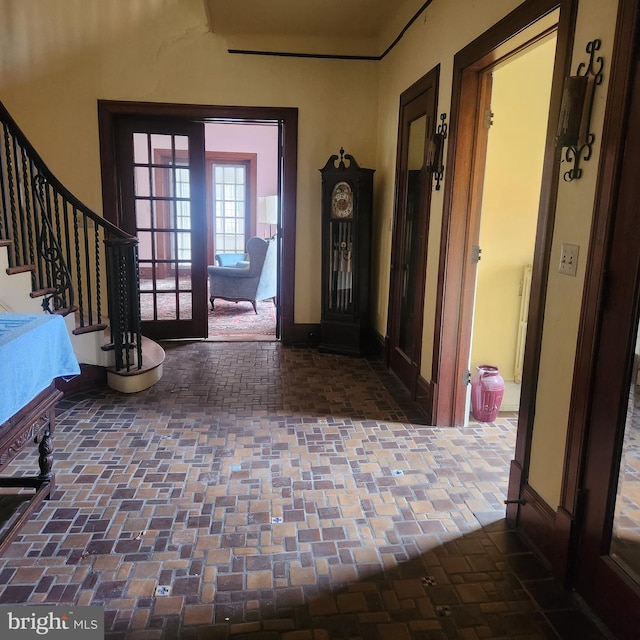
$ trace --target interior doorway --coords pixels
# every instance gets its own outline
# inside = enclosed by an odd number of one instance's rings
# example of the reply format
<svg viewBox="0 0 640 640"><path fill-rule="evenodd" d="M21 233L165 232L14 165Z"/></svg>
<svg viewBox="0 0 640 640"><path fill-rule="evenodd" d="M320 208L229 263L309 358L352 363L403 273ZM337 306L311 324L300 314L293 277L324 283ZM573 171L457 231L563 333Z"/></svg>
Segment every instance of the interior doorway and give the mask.
<svg viewBox="0 0 640 640"><path fill-rule="evenodd" d="M288 108L224 107L99 101L99 111L104 210L106 218L132 233L151 232L148 243L139 245L141 261L146 263L152 277L143 293L152 301L149 317L143 317L143 333L154 339L194 337L206 338L210 330L207 284L207 266L216 264L218 253L237 253L242 263L247 239L252 236L265 237L276 246L276 296L271 300L274 329L271 339L280 338L286 345L293 342L294 283L297 110ZM189 147L189 164L197 159L197 181L185 174L184 151L178 144L170 156L164 157L161 150L149 157L147 187L137 179L142 166L135 155L134 137L161 119L167 127L198 126L204 131L197 147ZM253 140L258 129L269 134L271 155L264 163L263 177L269 174L269 185L259 185L250 151L232 148L242 137L237 131L253 127L252 134L244 137ZM172 246L170 254L177 267L167 274L166 257L157 250L158 212L169 198L177 199L168 214L170 226L162 231L182 239ZM158 301L162 298L180 300L186 294L191 295L189 312L197 329L184 333L178 304L168 306L164 316L158 314ZM222 138L221 128L237 127L233 142L226 141L226 157L220 157L220 146L212 150L206 138ZM136 209L145 198L154 212L148 219L150 228L140 228ZM275 200L275 214L264 220L259 219L259 206L263 200ZM184 257L195 249L197 257L188 267ZM182 284L195 280L199 284L196 292ZM167 175L163 192L161 174Z"/></svg>
<svg viewBox="0 0 640 640"><path fill-rule="evenodd" d="M543 300L553 224L553 198L557 183L558 167L555 161L555 138L563 81L569 62L569 35L573 29L576 5L573 0L528 0L455 56L451 114L445 177L445 197L441 239L439 274L437 286L433 362L431 376L432 410L431 423L441 426L462 426L467 422L472 334L476 297L480 228L488 137L486 125L491 118L492 71L511 60L515 60L531 47L538 46L557 32L547 125L542 142L544 150L542 181L538 183L538 202L529 312L527 316L526 352L535 354L533 358L525 359L519 423L522 419L523 397L531 401L535 393L536 346L541 336L539 307ZM512 164L517 165L529 149L513 139ZM510 186L502 182L505 190Z"/></svg>
<svg viewBox="0 0 640 640"><path fill-rule="evenodd" d="M483 72L481 82L481 120L476 166L484 174L473 194L473 200L480 210L471 212L479 218L477 237L472 240L474 273L470 269L468 277L475 278L471 327L471 340L468 364L469 376L474 375L479 365L490 365L498 368L505 383L505 392L501 407L502 412L517 412L519 408L533 264L547 126L557 34L552 32L517 54ZM465 418L469 416L470 393L466 394Z"/></svg>
<svg viewBox="0 0 640 640"><path fill-rule="evenodd" d="M246 270L247 257L246 252L249 238L257 237L276 244L279 213L279 172L278 167L279 129L277 121L252 122L230 121L204 121L207 223L207 265L236 268L239 263ZM215 304L209 304L207 313L208 341L269 341L277 339L277 307L275 298L266 297L274 292L263 287L253 305L253 301L243 300L237 301L216 297ZM275 282L277 261L266 263L257 277L264 281ZM209 299L216 294L209 281ZM259 280L253 293L258 293Z"/></svg>

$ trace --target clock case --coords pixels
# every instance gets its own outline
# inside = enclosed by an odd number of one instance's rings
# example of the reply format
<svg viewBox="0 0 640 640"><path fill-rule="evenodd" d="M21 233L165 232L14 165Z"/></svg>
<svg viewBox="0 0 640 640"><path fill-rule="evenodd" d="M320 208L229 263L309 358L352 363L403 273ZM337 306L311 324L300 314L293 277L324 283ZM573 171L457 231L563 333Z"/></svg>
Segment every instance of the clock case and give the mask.
<svg viewBox="0 0 640 640"><path fill-rule="evenodd" d="M332 155L321 170L322 180L322 301L319 351L358 356L371 351L370 306L370 279L373 179L375 170L360 167L354 158L340 149L340 155ZM334 214L333 200L335 187L341 183L349 185L353 196L351 213L347 218Z"/></svg>

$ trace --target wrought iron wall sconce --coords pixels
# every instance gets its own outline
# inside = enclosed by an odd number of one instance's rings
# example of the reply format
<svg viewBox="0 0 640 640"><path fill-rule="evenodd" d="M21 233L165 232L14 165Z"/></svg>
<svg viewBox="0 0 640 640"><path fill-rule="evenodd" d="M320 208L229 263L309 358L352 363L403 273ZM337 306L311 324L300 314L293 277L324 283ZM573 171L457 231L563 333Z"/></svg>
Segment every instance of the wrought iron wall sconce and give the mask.
<svg viewBox="0 0 640 640"><path fill-rule="evenodd" d="M444 142L447 137L446 113L442 113L440 117L441 122L436 129L436 131L428 142L426 157L426 165L428 170L432 172L435 179L435 190L439 190L444 171L444 165L443 161L444 151Z"/></svg>
<svg viewBox="0 0 640 640"><path fill-rule="evenodd" d="M563 174L564 180L568 182L581 177L582 173L580 166L581 161L588 161L591 157L595 136L590 130L591 113L593 104L595 86L602 84L604 62L602 57L596 55L601 45L601 40L595 39L586 44L586 51L589 55L589 63L581 62L577 69L577 75L565 78L562 102L556 140L556 146L560 149L565 148L564 160L573 166Z"/></svg>

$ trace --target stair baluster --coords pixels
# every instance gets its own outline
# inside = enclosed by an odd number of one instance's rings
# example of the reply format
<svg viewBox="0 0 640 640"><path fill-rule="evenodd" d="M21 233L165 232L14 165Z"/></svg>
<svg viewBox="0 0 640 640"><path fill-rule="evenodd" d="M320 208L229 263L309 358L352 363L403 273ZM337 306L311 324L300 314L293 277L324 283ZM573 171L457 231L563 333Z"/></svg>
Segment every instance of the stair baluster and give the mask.
<svg viewBox="0 0 640 640"><path fill-rule="evenodd" d="M0 201L0 241L8 247L8 273L31 272L33 297L43 296L42 308L49 313L75 314L76 322L75 335L105 329L109 321L112 343L106 348L114 350L116 358L115 372L143 369L139 290L137 239L101 217L77 199L57 180L11 117L4 105L0 102L0 150ZM109 318L102 318L106 295ZM103 264L108 265L105 273L102 269Z"/></svg>

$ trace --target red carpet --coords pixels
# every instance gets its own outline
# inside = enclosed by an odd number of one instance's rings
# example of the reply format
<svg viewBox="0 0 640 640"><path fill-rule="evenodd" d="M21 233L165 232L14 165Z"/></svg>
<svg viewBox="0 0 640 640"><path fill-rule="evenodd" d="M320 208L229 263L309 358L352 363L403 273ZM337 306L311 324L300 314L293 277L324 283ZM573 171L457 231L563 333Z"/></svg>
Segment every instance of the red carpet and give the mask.
<svg viewBox="0 0 640 640"><path fill-rule="evenodd" d="M263 301L257 303L258 314L255 314L251 302L231 302L216 298L213 311L209 304L208 317L208 323L209 339L216 340L230 340L275 339L275 329L276 323L275 306L272 300Z"/></svg>
<svg viewBox="0 0 640 640"><path fill-rule="evenodd" d="M208 321L208 339L216 341L232 341L275 340L276 316L276 308L272 300L257 302L258 315L250 302L231 302L216 298L214 310L212 310L207 297ZM159 293L156 297L158 319L175 319L175 293ZM153 297L145 292L151 290L153 283L149 280L141 279L141 312L143 320L154 318ZM191 295L187 293L181 295L180 302L182 317L190 317L191 309ZM175 288L174 278L156 281L156 287L159 291ZM189 288L186 279L180 286Z"/></svg>

